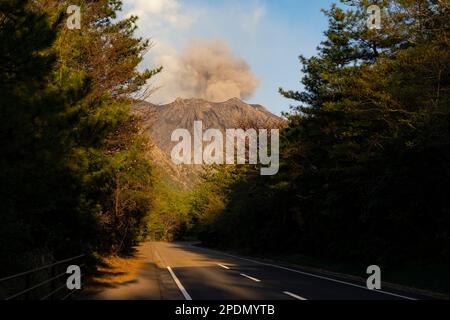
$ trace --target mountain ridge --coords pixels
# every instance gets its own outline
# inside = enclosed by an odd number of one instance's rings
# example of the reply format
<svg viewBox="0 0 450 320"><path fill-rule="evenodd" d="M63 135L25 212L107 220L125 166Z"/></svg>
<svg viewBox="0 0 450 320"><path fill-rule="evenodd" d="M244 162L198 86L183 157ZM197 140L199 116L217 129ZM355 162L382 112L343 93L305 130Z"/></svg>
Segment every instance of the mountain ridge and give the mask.
<svg viewBox="0 0 450 320"><path fill-rule="evenodd" d="M176 180L187 187L198 178L202 170L202 166L175 166L170 159L172 149L178 143L170 141L172 132L177 129L187 129L193 135L194 121L203 121L203 130L212 129L218 129L225 133L225 129L271 128L280 127L284 120L268 111L264 106L257 104L249 104L237 98L232 98L222 102L212 102L197 98L186 99L178 98L171 103L160 105L153 104L146 101L139 101L134 104L132 112L140 118L145 132L155 145L155 150L152 151L154 162L161 166Z"/></svg>

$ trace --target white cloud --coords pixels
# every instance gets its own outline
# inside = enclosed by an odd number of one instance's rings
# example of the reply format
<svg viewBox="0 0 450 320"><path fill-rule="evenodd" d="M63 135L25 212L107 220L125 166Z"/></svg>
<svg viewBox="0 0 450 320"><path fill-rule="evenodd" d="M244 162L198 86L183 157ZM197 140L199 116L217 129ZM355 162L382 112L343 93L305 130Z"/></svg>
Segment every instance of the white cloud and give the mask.
<svg viewBox="0 0 450 320"><path fill-rule="evenodd" d="M266 14L266 10L264 6L259 6L254 9L252 18L254 23L257 24L264 18Z"/></svg>
<svg viewBox="0 0 450 320"><path fill-rule="evenodd" d="M180 83L180 76L189 74L181 59L183 49L194 39L199 38L216 39L224 41L229 48L231 43L235 44L234 48L238 49L241 41L249 45L266 15L266 8L258 1L251 3L243 3L235 0L219 2L214 4L206 0L202 6L194 5L194 1L184 0L124 0L125 16L134 15L139 16L138 25L139 36L150 39L156 44L144 60L143 67L164 66L163 72L152 80L151 84L155 87L162 87L150 97L151 101L157 103L166 103L178 96L190 97L195 90L188 85Z"/></svg>
<svg viewBox="0 0 450 320"><path fill-rule="evenodd" d="M128 0L129 4L138 8L147 13L158 14L160 14L169 11L176 11L179 7L179 3L175 0Z"/></svg>
<svg viewBox="0 0 450 320"><path fill-rule="evenodd" d="M126 15L135 15L139 16L140 20L139 24L144 27L152 26L153 27L157 26L161 27L165 24L167 24L171 27L180 28L188 27L194 21L194 17L185 14L181 9L181 5L179 0L124 0L129 9Z"/></svg>

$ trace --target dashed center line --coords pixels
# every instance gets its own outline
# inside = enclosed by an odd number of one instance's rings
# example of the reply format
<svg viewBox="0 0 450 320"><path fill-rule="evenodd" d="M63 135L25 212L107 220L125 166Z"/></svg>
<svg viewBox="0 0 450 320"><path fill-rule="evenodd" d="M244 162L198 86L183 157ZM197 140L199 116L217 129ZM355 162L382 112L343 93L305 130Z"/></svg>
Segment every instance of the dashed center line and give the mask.
<svg viewBox="0 0 450 320"><path fill-rule="evenodd" d="M283 293L296 299L301 300L308 300L300 296L287 291L284 291Z"/></svg>
<svg viewBox="0 0 450 320"><path fill-rule="evenodd" d="M247 275L242 273L240 275L249 279L256 282L260 282L262 281L258 279Z"/></svg>
<svg viewBox="0 0 450 320"><path fill-rule="evenodd" d="M226 256L244 261L246 261L261 265L267 266L300 274L312 277L346 285L363 289L365 290L369 290L366 286L360 285L340 280L334 279L329 277L302 271L286 267L264 262L258 261L253 259L245 258L238 256L210 249L202 248L199 247L200 250L218 253L224 256ZM382 294L393 296L408 300L416 300L418 299L386 291L378 290L371 290L372 292Z"/></svg>
<svg viewBox="0 0 450 320"><path fill-rule="evenodd" d="M229 270L230 268L224 265L220 264L218 264L219 266L225 269Z"/></svg>

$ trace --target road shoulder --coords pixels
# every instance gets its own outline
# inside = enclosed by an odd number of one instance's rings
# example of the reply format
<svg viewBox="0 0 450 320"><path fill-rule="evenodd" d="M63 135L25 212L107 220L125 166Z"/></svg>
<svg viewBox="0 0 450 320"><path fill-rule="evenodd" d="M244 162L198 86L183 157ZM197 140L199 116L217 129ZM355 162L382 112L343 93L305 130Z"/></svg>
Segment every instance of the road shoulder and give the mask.
<svg viewBox="0 0 450 320"><path fill-rule="evenodd" d="M160 287L159 271L152 256L151 247L149 243L143 243L136 248L135 253L128 257L115 257L103 258L104 261L97 266L97 273L89 278L84 286L83 292L78 297L79 300L162 300L162 291Z"/></svg>

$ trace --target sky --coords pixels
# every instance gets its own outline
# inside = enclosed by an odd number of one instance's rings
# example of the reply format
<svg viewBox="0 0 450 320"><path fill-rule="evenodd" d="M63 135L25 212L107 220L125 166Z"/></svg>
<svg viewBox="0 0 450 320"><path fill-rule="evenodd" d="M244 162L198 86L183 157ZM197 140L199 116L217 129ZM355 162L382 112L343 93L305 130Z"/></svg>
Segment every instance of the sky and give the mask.
<svg viewBox="0 0 450 320"><path fill-rule="evenodd" d="M162 73L151 80L151 85L160 89L147 99L154 103L168 103L178 96L191 94L203 86L203 79L194 79L185 76L194 68L187 61L198 63L209 61L212 52L220 51L221 59L230 59L229 66L238 70L221 72L250 80L252 84L234 83L234 87L227 82L221 83L232 92L241 89L245 91L242 97L246 102L262 104L275 114L279 114L283 111L288 111L290 105L296 103L281 96L278 92L278 88L300 90L301 67L298 61L298 55L312 56L316 51L316 47L322 39L327 26L327 19L319 9L329 7L335 1L327 0L140 0L124 0L123 14L127 16L132 14L139 16L138 35L151 40L154 45L146 55L140 68L151 68L161 65L165 68ZM202 46L207 47L207 54L202 55ZM191 88L192 81L197 81L198 86ZM185 51L190 51L190 56L186 57Z"/></svg>

